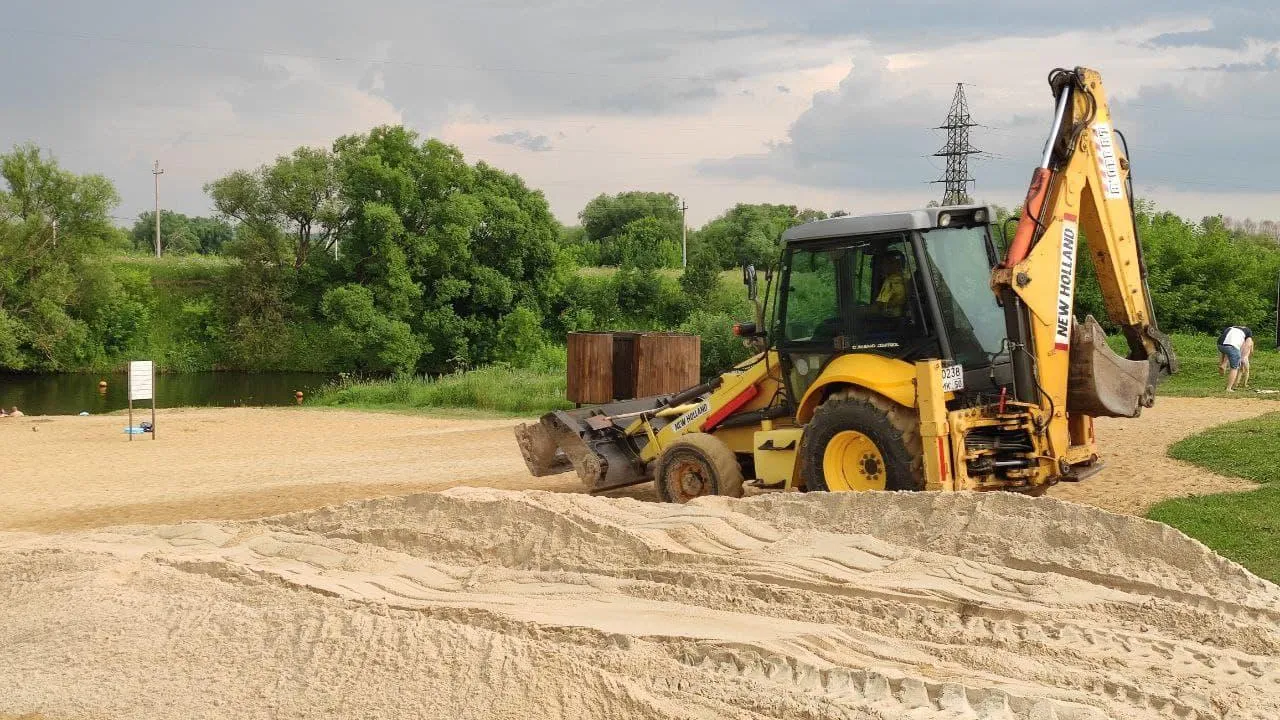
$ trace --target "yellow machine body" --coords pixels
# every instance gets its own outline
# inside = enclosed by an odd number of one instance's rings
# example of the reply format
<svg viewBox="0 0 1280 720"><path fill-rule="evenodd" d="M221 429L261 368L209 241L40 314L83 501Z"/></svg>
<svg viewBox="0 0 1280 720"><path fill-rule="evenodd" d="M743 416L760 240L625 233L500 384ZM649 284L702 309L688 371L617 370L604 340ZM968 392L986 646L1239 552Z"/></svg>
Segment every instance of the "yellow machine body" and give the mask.
<svg viewBox="0 0 1280 720"><path fill-rule="evenodd" d="M763 332L753 337L760 353L706 384L675 395L554 413L516 431L529 469L538 475L574 469L594 492L650 480L670 484L672 474L709 492L726 492L746 483L762 490L829 489L1009 490L1038 495L1058 481L1083 479L1100 461L1092 420L1099 416L1135 416L1153 401L1156 378L1176 371L1176 357L1156 325L1132 213L1128 159L1117 143L1101 80L1095 71L1079 68L1050 76L1058 105L1042 168L1037 168L1025 212L1006 258L988 277L1007 331L1004 343L1014 380L1000 383L998 395L976 394L954 380L965 369L943 356L903 359L835 333L828 348L813 344L817 325L801 351L765 345ZM924 234L959 223L978 228L990 223L989 210L969 206L859 218L860 224L829 220L791 229L787 235L802 248L854 248L861 236L841 229L864 228L870 243L884 237L887 229L913 236L917 268L929 264ZM1128 359L1113 354L1095 320L1074 317L1075 277L1085 242L1103 292L1108 318L1123 331L1131 347ZM944 326L936 288L923 288L933 310L930 326ZM798 386L787 364L805 377Z"/></svg>

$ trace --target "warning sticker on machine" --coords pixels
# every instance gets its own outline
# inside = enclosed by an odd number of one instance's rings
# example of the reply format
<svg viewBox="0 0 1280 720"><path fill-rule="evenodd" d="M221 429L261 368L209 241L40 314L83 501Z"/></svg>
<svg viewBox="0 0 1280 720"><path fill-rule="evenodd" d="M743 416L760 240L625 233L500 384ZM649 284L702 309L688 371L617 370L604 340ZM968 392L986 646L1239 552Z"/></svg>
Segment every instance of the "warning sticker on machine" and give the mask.
<svg viewBox="0 0 1280 720"><path fill-rule="evenodd" d="M1072 214L1063 214L1060 256L1060 270L1058 281L1057 313L1055 331L1055 349L1064 350L1069 348L1075 277L1075 268L1078 249L1078 217Z"/></svg>
<svg viewBox="0 0 1280 720"><path fill-rule="evenodd" d="M672 424L673 431L678 433L682 431L695 420L706 414L709 410L709 402L703 401L689 411L677 418Z"/></svg>
<svg viewBox="0 0 1280 720"><path fill-rule="evenodd" d="M1112 129L1109 123L1099 122L1092 126L1093 141L1103 187L1105 199L1119 199L1125 197L1120 173L1120 169L1115 149Z"/></svg>

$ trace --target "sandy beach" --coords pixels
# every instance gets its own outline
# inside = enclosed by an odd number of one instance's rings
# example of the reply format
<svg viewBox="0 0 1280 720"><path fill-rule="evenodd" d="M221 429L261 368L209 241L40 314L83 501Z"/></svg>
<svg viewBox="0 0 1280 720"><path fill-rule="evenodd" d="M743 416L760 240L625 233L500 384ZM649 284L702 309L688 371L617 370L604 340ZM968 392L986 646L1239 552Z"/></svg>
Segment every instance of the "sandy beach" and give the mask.
<svg viewBox="0 0 1280 720"><path fill-rule="evenodd" d="M510 431L518 420L437 418L402 414L275 408L165 410L158 419L158 439L138 435L131 443L122 432L125 422L121 415L6 418L0 421L0 442L5 464L0 477L0 529L51 531L140 523L170 523L194 519L250 519L364 498L469 486L582 493L574 474L534 479L527 472ZM1096 430L1107 467L1083 483L1055 486L1049 495L1133 515L1166 497L1237 490L1251 487L1247 481L1223 477L1165 457L1166 447L1177 439L1211 426L1280 409L1275 401L1163 398L1140 419L1099 419ZM623 490L625 496L657 500L649 485Z"/></svg>
<svg viewBox="0 0 1280 720"><path fill-rule="evenodd" d="M589 497L572 476L528 477L510 432L515 421L295 409L165 411L158 440L124 438L119 416L5 419L0 424L6 469L0 487L0 718L525 718L791 718L1057 720L1280 717L1280 590L1165 525L1131 516L1163 497L1249 487L1164 457L1168 443L1202 428L1276 409L1273 403L1165 398L1143 422L1099 421L1098 432L1109 466L1094 477L1037 499L1005 494L795 494L662 505L644 485L621 497Z"/></svg>

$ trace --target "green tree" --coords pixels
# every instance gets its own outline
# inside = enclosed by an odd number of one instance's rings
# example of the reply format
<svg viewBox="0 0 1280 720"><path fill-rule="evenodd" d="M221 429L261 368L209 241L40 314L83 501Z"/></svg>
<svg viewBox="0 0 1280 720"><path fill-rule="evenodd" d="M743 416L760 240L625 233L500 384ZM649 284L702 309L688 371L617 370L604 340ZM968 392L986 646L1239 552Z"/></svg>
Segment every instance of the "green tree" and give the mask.
<svg viewBox="0 0 1280 720"><path fill-rule="evenodd" d="M120 286L101 260L118 238L108 215L119 199L108 180L98 175L79 176L66 171L34 146L26 145L0 156L0 174L6 186L0 191L0 366L13 370L64 370L77 368L129 344L145 320L145 313L124 300Z"/></svg>
<svg viewBox="0 0 1280 720"><path fill-rule="evenodd" d="M332 252L339 233L350 216L343 205L339 169L332 153L324 149L299 147L290 154L254 171L237 171L204 187L219 213L249 226L259 240L269 238L286 242L295 269L302 267L316 248Z"/></svg>
<svg viewBox="0 0 1280 720"><path fill-rule="evenodd" d="M191 219L183 214L162 209L160 217L161 254L192 254L200 251L200 240L191 226ZM140 214L130 233L132 244L135 250L146 254L155 252L155 211L146 211Z"/></svg>
<svg viewBox="0 0 1280 720"><path fill-rule="evenodd" d="M790 227L826 217L821 211L809 210L802 211L791 205L755 204L738 204L720 216L710 221L697 232L691 245L699 245L717 259L720 268L727 269L749 263L761 268L768 267L777 261L782 233Z"/></svg>
<svg viewBox="0 0 1280 720"><path fill-rule="evenodd" d="M198 241L198 250L201 254L212 255L221 253L224 246L234 238L235 231L231 225L221 218L197 216L189 218L189 226Z"/></svg>
<svg viewBox="0 0 1280 720"><path fill-rule="evenodd" d="M418 369L429 372L468 367L500 357L502 320L522 306L539 318L555 317L560 296L572 276L570 260L560 247L560 230L541 193L529 189L520 178L482 163L469 166L457 148L435 140L420 141L416 134L402 127L381 127L367 134L344 137L336 141L334 153L341 183L340 202L346 213L339 235L339 258L330 275L368 287L378 312L408 325L424 350Z"/></svg>
<svg viewBox="0 0 1280 720"><path fill-rule="evenodd" d="M593 243L599 247L599 263L605 265L621 265L621 258L616 243L628 225L636 220L652 219L664 239L679 246L683 220L679 197L670 193L631 191L611 196L602 194L588 202L579 215L587 242ZM679 266L679 255L670 266Z"/></svg>
<svg viewBox="0 0 1280 720"><path fill-rule="evenodd" d="M680 247L672 239L661 221L657 218L650 216L631 221L620 230L613 243L619 266L625 269L635 269L644 272L651 272L663 267L678 266L680 261Z"/></svg>
<svg viewBox="0 0 1280 720"><path fill-rule="evenodd" d="M504 317L500 322L497 347L494 354L495 359L519 367L529 367L535 364L544 351L545 342L541 319L537 311L526 305L520 305Z"/></svg>
<svg viewBox="0 0 1280 720"><path fill-rule="evenodd" d="M718 287L721 263L710 243L696 242L689 249L687 265L679 280L682 290L692 298L702 302L709 300Z"/></svg>

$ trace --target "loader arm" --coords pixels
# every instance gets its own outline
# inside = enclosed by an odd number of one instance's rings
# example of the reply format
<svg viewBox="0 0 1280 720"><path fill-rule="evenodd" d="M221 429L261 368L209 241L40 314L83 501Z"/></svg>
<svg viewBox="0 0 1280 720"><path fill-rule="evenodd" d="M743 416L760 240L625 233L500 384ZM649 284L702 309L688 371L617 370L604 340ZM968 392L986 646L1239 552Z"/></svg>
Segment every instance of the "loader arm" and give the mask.
<svg viewBox="0 0 1280 720"><path fill-rule="evenodd" d="M1053 453L1062 458L1069 447L1092 443L1092 416L1135 416L1153 403L1156 381L1176 371L1177 360L1167 336L1160 332L1154 312L1134 216L1128 159L1113 127L1102 80L1095 70L1054 71L1049 80L1058 104L1040 167L1036 169L1018 227L1003 264L993 272L992 286L1005 308L1007 329L1012 348L1016 393L1018 400L1039 405L1046 414ZM1076 271L1085 240L1101 287L1108 319L1123 330L1129 345L1128 358L1118 357L1107 348L1105 335L1092 316L1078 323L1074 317Z"/></svg>

